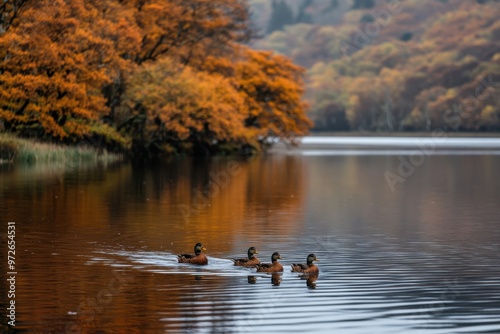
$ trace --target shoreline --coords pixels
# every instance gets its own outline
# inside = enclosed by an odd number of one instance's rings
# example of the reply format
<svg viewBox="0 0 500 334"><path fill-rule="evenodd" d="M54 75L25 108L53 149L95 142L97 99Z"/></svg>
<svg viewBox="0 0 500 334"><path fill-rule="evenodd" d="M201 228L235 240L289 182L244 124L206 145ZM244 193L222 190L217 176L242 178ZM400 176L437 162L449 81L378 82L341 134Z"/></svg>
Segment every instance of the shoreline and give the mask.
<svg viewBox="0 0 500 334"><path fill-rule="evenodd" d="M338 149L337 150L365 149L369 150L399 148L418 148L417 141L424 142L435 139L436 142L448 139L452 142L461 139L483 139L500 140L500 133L488 132L475 133L467 132L445 132L439 139L427 132L332 132L312 132L307 136L302 137L298 146L292 147L282 143L275 143L266 152L271 153L289 151ZM125 160L125 154L111 153L104 149L99 149L89 146L67 145L51 143L45 143L32 139L20 138L10 133L0 133L0 165L13 164L50 164L54 163L75 166L82 164L97 163L111 163ZM462 148L468 148L472 149L485 148L492 150L499 150L500 146L496 145L484 147L466 144L449 147L441 147L437 145L436 150L445 149L458 150ZM405 143L398 143L398 138ZM415 142L410 139L414 138ZM369 138L373 138L372 142Z"/></svg>
<svg viewBox="0 0 500 334"><path fill-rule="evenodd" d="M310 135L302 138L297 146L292 146L281 143L275 143L269 151L273 153L296 153L305 152L308 154L318 153L316 154L337 154L341 155L350 154L386 154L390 155L399 154L407 154L417 152L448 154L472 154L483 153L500 154L500 136L481 137L475 136L442 136L438 137L434 136L356 136L352 135L348 136L326 136Z"/></svg>

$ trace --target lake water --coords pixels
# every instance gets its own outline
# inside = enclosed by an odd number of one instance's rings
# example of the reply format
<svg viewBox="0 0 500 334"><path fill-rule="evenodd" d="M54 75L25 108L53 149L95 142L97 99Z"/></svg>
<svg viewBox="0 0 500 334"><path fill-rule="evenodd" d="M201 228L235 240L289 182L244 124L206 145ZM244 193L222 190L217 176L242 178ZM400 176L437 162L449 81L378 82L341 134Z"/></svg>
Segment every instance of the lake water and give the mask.
<svg viewBox="0 0 500 334"><path fill-rule="evenodd" d="M2 220L2 271L7 273L6 254L7 221L16 222L16 328L21 333L284 333L296 332L335 333L500 333L500 145L491 139L465 139L424 149L415 140L385 139L376 146L363 139L339 143L336 138L306 138L302 147L292 150L279 149L257 158L174 159L148 164L123 164L114 166L76 169L62 166L27 167L0 165L0 216ZM258 248L260 259L268 262L273 251L280 251L286 271L281 275L255 274L255 270L235 267L228 258L243 257L250 245ZM176 263L175 253L191 252L195 243L201 241L206 247L210 265L203 267ZM290 262L304 262L308 253L316 253L320 274L314 282L289 271ZM2 332L6 332L7 284L5 278L1 287Z"/></svg>

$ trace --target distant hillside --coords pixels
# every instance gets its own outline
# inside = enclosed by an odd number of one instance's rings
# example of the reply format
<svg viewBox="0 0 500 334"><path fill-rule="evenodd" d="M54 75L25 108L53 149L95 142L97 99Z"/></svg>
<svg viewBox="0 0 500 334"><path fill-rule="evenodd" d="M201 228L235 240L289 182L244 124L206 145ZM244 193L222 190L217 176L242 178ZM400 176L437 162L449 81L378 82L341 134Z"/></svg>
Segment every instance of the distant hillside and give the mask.
<svg viewBox="0 0 500 334"><path fill-rule="evenodd" d="M500 131L500 19L500 1L476 0L472 1L452 0L408 0L404 1L374 0L251 0L251 6L255 25L259 28L263 38L255 42L256 48L273 50L289 56L297 63L307 68L307 99L311 106L310 116L315 122L317 129L330 130L418 131L430 131L438 129L449 131Z"/></svg>

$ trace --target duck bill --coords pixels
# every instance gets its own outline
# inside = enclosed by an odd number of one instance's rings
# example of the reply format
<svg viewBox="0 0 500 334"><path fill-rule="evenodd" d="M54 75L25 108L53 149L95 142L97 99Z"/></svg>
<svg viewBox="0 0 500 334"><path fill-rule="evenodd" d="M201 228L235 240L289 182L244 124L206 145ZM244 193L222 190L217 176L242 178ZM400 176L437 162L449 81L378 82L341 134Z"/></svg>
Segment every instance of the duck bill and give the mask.
<svg viewBox="0 0 500 334"><path fill-rule="evenodd" d="M204 251L208 250L206 249L203 245L201 249Z"/></svg>

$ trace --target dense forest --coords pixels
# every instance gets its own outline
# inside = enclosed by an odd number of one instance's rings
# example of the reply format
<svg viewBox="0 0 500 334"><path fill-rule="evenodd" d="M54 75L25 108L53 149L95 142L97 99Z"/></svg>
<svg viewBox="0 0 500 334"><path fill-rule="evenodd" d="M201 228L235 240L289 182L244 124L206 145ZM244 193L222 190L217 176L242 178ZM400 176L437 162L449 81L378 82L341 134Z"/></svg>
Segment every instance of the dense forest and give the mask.
<svg viewBox="0 0 500 334"><path fill-rule="evenodd" d="M114 150L136 154L181 153L251 152L265 148L271 138L293 143L313 126L319 130L411 131L500 131L500 14L499 0L207 0L4 0L0 6L0 131L47 141L76 144L84 140Z"/></svg>
<svg viewBox="0 0 500 334"><path fill-rule="evenodd" d="M431 131L437 129L449 131L500 131L500 1L483 0L251 0L253 19L262 37L254 43L256 48L272 50L290 57L298 64L306 68L306 98L311 107L310 116L318 130L356 130L390 132L395 131Z"/></svg>
<svg viewBox="0 0 500 334"><path fill-rule="evenodd" d="M252 32L247 1L240 0L6 0L0 4L0 132L8 132L21 136L71 144L77 144L87 137L107 148L139 154L178 153L250 152L266 146L270 137L291 143L307 132L312 124L306 116L307 106L303 101L303 69L284 56L252 49L248 45Z"/></svg>

